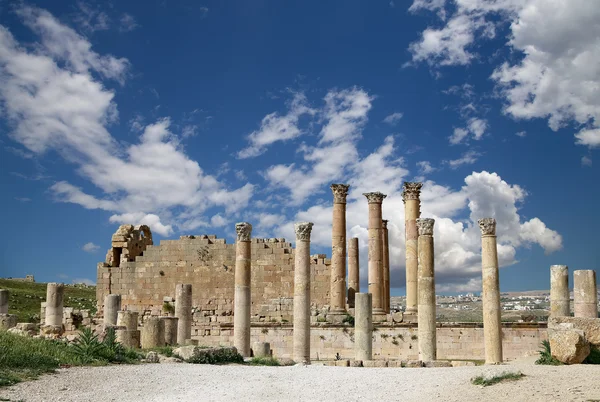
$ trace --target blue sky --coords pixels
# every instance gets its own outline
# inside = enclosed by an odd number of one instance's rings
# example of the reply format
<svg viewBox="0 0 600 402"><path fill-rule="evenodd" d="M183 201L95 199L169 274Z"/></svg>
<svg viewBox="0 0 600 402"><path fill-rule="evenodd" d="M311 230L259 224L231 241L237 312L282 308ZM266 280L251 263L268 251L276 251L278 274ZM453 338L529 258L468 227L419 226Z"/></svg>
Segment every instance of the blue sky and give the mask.
<svg viewBox="0 0 600 402"><path fill-rule="evenodd" d="M389 219L393 294L404 294L404 212L400 195L403 180L423 180L422 216L435 218L437 288L441 292L480 290L480 233L475 220L489 216L497 218L502 290L548 289L550 264L568 264L571 269L595 269L599 259L595 229L600 224L597 149L600 145L600 9L588 0L418 0L405 1L230 1L27 2L14 4L0 3L0 164L2 217L0 275L18 277L32 272L39 281L95 281L96 263L103 260L112 234L121 223L149 224L156 240L188 234L216 234L233 243L235 221L251 221L255 237L293 237L293 221L314 221L312 252L331 254L331 182L349 183L348 236L360 237L361 279L366 280L367 203L362 192L381 191L389 195L383 203L384 218Z"/></svg>

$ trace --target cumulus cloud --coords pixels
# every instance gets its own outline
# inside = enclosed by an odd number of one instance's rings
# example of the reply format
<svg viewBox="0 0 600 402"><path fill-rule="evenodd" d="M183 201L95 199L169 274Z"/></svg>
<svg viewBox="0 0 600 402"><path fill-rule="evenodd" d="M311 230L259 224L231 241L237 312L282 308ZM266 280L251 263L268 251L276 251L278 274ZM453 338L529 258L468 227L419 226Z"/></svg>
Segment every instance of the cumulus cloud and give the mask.
<svg viewBox="0 0 600 402"><path fill-rule="evenodd" d="M431 173L437 170L437 169L433 167L429 161L420 161L416 163L416 164L419 169L419 173L423 174L424 175Z"/></svg>
<svg viewBox="0 0 600 402"><path fill-rule="evenodd" d="M455 169L463 165L474 164L478 159L481 154L475 151L471 150L472 151L465 152L460 158L446 161L451 169Z"/></svg>
<svg viewBox="0 0 600 402"><path fill-rule="evenodd" d="M94 253L99 250L100 246L97 245L92 242L89 242L82 246L82 250L89 253Z"/></svg>

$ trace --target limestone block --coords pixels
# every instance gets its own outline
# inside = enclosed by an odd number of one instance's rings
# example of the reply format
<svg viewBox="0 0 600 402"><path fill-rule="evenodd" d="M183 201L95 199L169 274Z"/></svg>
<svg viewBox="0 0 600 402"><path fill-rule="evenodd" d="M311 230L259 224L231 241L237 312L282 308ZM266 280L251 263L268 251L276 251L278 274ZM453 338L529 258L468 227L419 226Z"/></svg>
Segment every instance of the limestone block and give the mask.
<svg viewBox="0 0 600 402"><path fill-rule="evenodd" d="M408 360L405 365L406 368L420 368L424 366L422 361L418 360Z"/></svg>
<svg viewBox="0 0 600 402"><path fill-rule="evenodd" d="M126 347L133 348L139 348L140 346L141 331L137 330L118 329L114 332L116 333L117 341Z"/></svg>
<svg viewBox="0 0 600 402"><path fill-rule="evenodd" d="M396 312L391 314L392 322L396 323L400 323L403 322L404 318L404 316L403 312Z"/></svg>
<svg viewBox="0 0 600 402"><path fill-rule="evenodd" d="M450 362L452 367L459 367L470 366L474 366L476 365L475 362L471 361L464 361L458 360L454 360Z"/></svg>
<svg viewBox="0 0 600 402"><path fill-rule="evenodd" d="M266 342L255 342L252 347L253 355L256 357L269 357L271 356L271 352L270 343Z"/></svg>
<svg viewBox="0 0 600 402"><path fill-rule="evenodd" d="M52 338L57 338L61 336L64 332L64 328L63 325L44 325L40 327L40 334L45 337Z"/></svg>
<svg viewBox="0 0 600 402"><path fill-rule="evenodd" d="M443 361L437 360L435 361L424 362L424 366L430 368L449 367L453 367L450 361Z"/></svg>
<svg viewBox="0 0 600 402"><path fill-rule="evenodd" d="M8 314L0 314L0 329L4 329L7 330L12 328L16 326L17 324L17 317L16 315Z"/></svg>
<svg viewBox="0 0 600 402"><path fill-rule="evenodd" d="M192 346L184 346L177 348L173 350L173 354L180 356L183 360L187 361L191 359L200 359L206 356L213 355L222 354L226 353L227 354L237 353L237 349L234 347L224 347L208 348L195 346L191 345Z"/></svg>
<svg viewBox="0 0 600 402"><path fill-rule="evenodd" d="M573 329L571 330L553 330L549 332L549 339L552 356L566 364L581 364L590 353L590 345L585 339L583 331Z"/></svg>
<svg viewBox="0 0 600 402"><path fill-rule="evenodd" d="M384 367L388 367L388 361L386 360L363 360L362 363L363 363L363 367L370 367L372 368L377 367L379 368Z"/></svg>
<svg viewBox="0 0 600 402"><path fill-rule="evenodd" d="M591 344L595 346L600 346L600 318L569 317L551 317L548 322L548 330L575 329L583 331L586 340Z"/></svg>

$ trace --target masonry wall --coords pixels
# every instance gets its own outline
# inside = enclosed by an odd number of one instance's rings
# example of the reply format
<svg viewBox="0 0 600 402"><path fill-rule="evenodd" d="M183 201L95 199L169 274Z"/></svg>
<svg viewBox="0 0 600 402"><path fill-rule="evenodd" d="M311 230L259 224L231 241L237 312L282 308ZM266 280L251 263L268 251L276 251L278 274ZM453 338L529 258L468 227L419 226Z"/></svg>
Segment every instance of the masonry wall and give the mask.
<svg viewBox="0 0 600 402"><path fill-rule="evenodd" d="M225 239L219 239L212 235L184 236L178 240L164 240L157 246L148 246L141 256L137 256L134 262L121 262L119 267L110 267L103 263L98 264L97 291L98 311L102 313L104 297L109 293L122 294L122 308L139 312L143 315L163 315L163 302L174 299L176 283L190 283L193 287L193 306L194 318L197 325L233 322L234 279L235 263L235 244L226 244ZM293 308L294 248L282 238L274 239L252 239L252 265L251 272L253 321L292 321ZM323 255L314 255L311 264L311 276L312 280L311 297L315 308L329 304L329 272L330 260Z"/></svg>

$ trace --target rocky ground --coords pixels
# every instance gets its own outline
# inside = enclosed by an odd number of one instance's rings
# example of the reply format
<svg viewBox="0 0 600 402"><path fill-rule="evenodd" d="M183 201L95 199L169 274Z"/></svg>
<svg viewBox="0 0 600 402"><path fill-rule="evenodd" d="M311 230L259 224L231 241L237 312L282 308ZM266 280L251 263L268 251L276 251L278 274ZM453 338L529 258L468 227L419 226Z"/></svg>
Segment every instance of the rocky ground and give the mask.
<svg viewBox="0 0 600 402"><path fill-rule="evenodd" d="M58 374L46 375L39 379L0 390L0 400L49 401L247 401L364 401L368 400L393 401L538 401L587 401L600 400L600 366L581 365L565 366L535 366L531 358L506 365L446 368L351 368L318 366L256 367L236 365L217 366L176 363L73 368L59 370ZM470 381L474 376L497 374L506 371L520 371L526 376L520 380L484 387L472 385Z"/></svg>

